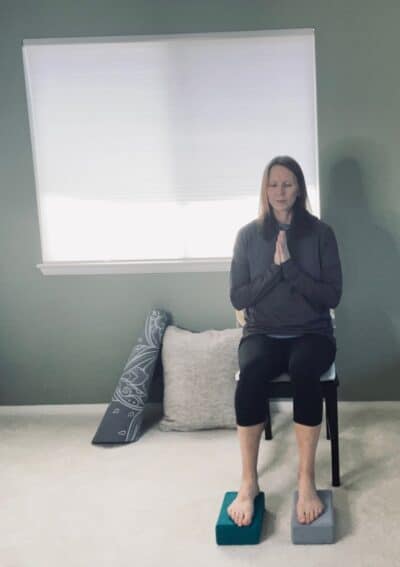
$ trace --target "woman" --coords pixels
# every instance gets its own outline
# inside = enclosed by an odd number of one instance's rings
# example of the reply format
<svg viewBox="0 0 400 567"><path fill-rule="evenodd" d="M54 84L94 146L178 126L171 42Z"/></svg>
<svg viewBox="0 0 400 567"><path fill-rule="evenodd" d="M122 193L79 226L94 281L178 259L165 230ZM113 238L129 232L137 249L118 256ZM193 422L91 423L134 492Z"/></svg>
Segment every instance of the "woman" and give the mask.
<svg viewBox="0 0 400 567"><path fill-rule="evenodd" d="M296 438L299 452L297 517L300 523L311 523L323 512L324 507L316 491L315 478L315 456L322 420L322 395L320 377L333 363L336 353L336 345L329 308L338 306L342 292L342 273L337 243L332 228L307 211L308 197L303 173L299 164L290 156L277 156L266 166L262 180L259 216L239 229L236 238L230 272L230 300L236 310L245 310L245 323L238 350L240 375L235 394L235 410L242 461L242 479L238 495L227 510L230 517L239 526L251 524L254 508L253 500L259 491L257 471L257 460L260 439L264 426L268 393L268 381L284 372L288 372L294 387L293 416Z"/></svg>

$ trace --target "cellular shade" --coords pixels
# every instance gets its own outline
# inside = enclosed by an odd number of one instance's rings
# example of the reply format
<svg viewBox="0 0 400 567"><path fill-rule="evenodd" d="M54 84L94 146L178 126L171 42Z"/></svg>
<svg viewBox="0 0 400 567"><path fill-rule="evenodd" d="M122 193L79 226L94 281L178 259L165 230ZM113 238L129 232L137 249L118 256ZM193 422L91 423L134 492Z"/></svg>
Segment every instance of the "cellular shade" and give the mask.
<svg viewBox="0 0 400 567"><path fill-rule="evenodd" d="M276 155L287 154L298 160L304 171L314 214L319 214L314 33L312 29L98 38L24 40L23 55L32 144L43 262L137 261L178 260L183 264L191 259L230 258L237 229L257 216L262 173L268 161Z"/></svg>

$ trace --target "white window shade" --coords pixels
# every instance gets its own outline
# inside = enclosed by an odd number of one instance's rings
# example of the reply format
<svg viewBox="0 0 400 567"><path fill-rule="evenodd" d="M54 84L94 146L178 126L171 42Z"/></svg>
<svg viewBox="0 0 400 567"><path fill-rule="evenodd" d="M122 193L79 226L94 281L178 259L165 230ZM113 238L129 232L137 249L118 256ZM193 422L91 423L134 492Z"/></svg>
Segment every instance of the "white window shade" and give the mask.
<svg viewBox="0 0 400 567"><path fill-rule="evenodd" d="M257 216L262 173L268 161L277 154L292 155L303 167L314 214L319 215L319 205L314 34L312 29L253 32L44 40L24 40L23 54L32 142L42 250L43 271L71 273L86 266L87 273L108 265L116 272L119 265L142 271L158 271L156 266L163 266L162 270L228 269L237 229Z"/></svg>

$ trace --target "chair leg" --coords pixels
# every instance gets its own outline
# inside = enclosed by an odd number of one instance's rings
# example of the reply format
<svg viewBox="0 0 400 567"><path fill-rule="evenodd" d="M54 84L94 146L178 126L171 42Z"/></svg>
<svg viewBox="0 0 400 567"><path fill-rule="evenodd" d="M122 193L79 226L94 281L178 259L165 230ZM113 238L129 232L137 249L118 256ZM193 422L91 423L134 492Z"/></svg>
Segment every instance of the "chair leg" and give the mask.
<svg viewBox="0 0 400 567"><path fill-rule="evenodd" d="M327 403L325 398L325 408L326 426L326 436L327 440L331 440L330 439L329 422L327 412Z"/></svg>
<svg viewBox="0 0 400 567"><path fill-rule="evenodd" d="M265 434L265 440L271 440L272 438L271 416L270 411L270 403L268 398L267 400L266 415L266 419L264 428Z"/></svg>
<svg viewBox="0 0 400 567"><path fill-rule="evenodd" d="M332 486L340 486L340 474L339 451L338 426L338 417L337 394L337 388L336 385L327 393L326 400L327 417L329 422L329 430L331 438L331 455L332 477Z"/></svg>

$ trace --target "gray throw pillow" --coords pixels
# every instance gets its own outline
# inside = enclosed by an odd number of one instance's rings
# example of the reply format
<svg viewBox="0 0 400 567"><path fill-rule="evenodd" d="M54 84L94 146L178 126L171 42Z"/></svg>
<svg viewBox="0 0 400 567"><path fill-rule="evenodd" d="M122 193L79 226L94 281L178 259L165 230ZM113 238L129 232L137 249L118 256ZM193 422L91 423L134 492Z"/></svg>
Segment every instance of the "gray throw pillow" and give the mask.
<svg viewBox="0 0 400 567"><path fill-rule="evenodd" d="M242 329L207 330L202 332L193 332L170 324L165 331L161 353L164 382L163 417L159 423L159 429L163 431L186 431L219 428L236 428L236 419L234 407L234 396L236 387L235 376L238 366L238 350Z"/></svg>

